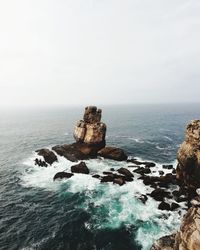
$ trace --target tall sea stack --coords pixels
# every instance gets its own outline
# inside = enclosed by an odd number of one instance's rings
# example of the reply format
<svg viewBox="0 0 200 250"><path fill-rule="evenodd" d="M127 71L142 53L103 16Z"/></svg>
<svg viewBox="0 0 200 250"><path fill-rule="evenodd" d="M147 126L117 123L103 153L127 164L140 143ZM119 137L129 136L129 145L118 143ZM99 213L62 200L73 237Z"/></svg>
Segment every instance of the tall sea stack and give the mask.
<svg viewBox="0 0 200 250"><path fill-rule="evenodd" d="M105 147L106 141L105 143L106 129L106 124L101 122L101 118L102 110L97 108L96 106L89 106L85 108L83 119L83 120L78 121L77 125L75 126L74 135L76 142L84 143L89 145L93 145L99 148L99 149Z"/></svg>

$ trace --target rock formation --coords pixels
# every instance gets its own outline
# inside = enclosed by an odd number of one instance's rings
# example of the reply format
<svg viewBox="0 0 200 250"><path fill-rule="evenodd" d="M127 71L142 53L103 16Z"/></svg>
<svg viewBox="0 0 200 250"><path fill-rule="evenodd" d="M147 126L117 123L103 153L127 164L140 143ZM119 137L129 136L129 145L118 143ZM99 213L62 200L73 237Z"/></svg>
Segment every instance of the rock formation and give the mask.
<svg viewBox="0 0 200 250"><path fill-rule="evenodd" d="M90 106L85 108L85 112L83 118L83 120L80 120L77 124L74 131L74 137L77 142L85 143L91 145L101 145L102 149L105 145L106 126L105 124L101 122L101 116L102 110L94 106Z"/></svg>
<svg viewBox="0 0 200 250"><path fill-rule="evenodd" d="M196 198L191 201L192 206L188 211L183 218L181 226L179 231L175 234L168 236L163 237L156 241L152 247L151 250L199 250L200 248L200 196L197 196ZM198 191L197 192L198 195L200 192Z"/></svg>
<svg viewBox="0 0 200 250"><path fill-rule="evenodd" d="M180 229L177 233L172 235L163 237L156 241L150 250L200 250L200 188L199 190L200 184L200 120L194 120L187 126L185 140L182 144L177 154L178 164L176 171L176 177L179 181L180 189L179 191L172 192L179 197L180 199L183 193L186 197L182 201L187 201L191 203L191 206L183 218ZM176 209L178 205L174 203L172 209ZM197 197L193 198L197 193ZM197 188L196 192L193 191Z"/></svg>
<svg viewBox="0 0 200 250"><path fill-rule="evenodd" d="M118 161L123 161L127 160L127 156L122 149L114 147L106 147L104 148L99 151L98 150L98 155L105 158L110 159L112 159Z"/></svg>
<svg viewBox="0 0 200 250"><path fill-rule="evenodd" d="M76 142L70 144L58 145L52 147L53 152L47 149L43 149L36 151L38 155L43 156L45 161L44 163L38 159L35 159L35 164L41 166L47 167L46 162L50 165L56 161L57 161L57 157L54 152L55 152L60 156L62 156L69 160L69 161L76 162L80 160L85 160L93 158L97 158L99 156L110 159L121 161L126 160L127 156L123 150L115 147L105 147L106 143L105 139L106 133L106 127L105 123L102 123L101 120L102 110L97 108L96 106L89 106L85 108L85 111L83 116L83 120L80 120L75 127L74 132L74 137Z"/></svg>
<svg viewBox="0 0 200 250"><path fill-rule="evenodd" d="M190 188L199 188L200 186L200 120L193 120L187 127L185 140L181 146L177 154L178 164L176 172L177 172L177 179Z"/></svg>

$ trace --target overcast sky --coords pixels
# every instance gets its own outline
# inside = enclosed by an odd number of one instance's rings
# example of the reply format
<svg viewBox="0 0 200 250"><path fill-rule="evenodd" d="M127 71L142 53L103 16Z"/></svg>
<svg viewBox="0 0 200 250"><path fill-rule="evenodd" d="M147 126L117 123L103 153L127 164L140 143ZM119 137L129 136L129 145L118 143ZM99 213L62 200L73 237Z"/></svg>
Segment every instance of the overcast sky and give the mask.
<svg viewBox="0 0 200 250"><path fill-rule="evenodd" d="M167 102L200 102L200 0L1 0L0 5L0 105L50 105L63 104L70 105L107 104Z"/></svg>

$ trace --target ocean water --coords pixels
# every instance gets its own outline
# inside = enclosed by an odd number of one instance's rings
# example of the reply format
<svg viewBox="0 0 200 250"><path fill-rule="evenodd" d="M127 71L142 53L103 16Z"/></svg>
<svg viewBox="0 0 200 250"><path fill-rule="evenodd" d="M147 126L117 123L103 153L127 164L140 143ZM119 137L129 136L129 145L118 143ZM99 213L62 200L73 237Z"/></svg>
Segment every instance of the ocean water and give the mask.
<svg viewBox="0 0 200 250"><path fill-rule="evenodd" d="M98 180L88 175L78 174L67 180L53 182L53 177L57 172L69 169L74 164L59 156L59 161L48 168L41 168L34 165L35 150L44 147L50 147L57 144L73 142L73 128L77 120L82 118L84 107L50 107L48 108L30 108L0 109L0 241L0 250L7 250L24 249L22 250L41 249L98 250L149 250L153 241L162 236L176 231L180 224L180 218L184 212L185 203L181 204L181 213L161 211L157 209L159 203L150 198L145 205L137 198L142 194L148 193L153 190L145 185L135 177L134 181L121 187L113 184L100 184ZM153 161L157 163L156 170L161 169L164 163L176 165L176 153L184 138L185 125L191 120L200 118L200 104L192 104L166 105L157 105L107 106L103 107L103 115L102 119L107 125L107 145L112 145L124 148L129 155L140 159ZM86 161L91 173L100 173L111 168L125 167L131 164L124 162L117 162L110 160L94 159Z"/></svg>

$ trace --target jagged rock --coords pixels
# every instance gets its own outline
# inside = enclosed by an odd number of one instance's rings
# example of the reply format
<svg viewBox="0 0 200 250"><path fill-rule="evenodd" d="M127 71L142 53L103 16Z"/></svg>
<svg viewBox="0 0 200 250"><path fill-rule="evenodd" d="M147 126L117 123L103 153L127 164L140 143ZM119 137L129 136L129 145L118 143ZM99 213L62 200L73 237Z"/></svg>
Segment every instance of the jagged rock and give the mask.
<svg viewBox="0 0 200 250"><path fill-rule="evenodd" d="M167 236L161 238L155 242L151 249L152 250L169 250L167 249L174 250L199 250L200 248L200 195L193 200L192 201L192 206L183 217L180 229L175 235ZM168 239L167 241L162 239ZM170 240L171 238L171 242L170 244ZM198 190L197 193L198 195Z"/></svg>
<svg viewBox="0 0 200 250"><path fill-rule="evenodd" d="M154 198L155 200L159 201L163 201L165 197L166 198L170 198L170 193L162 189L158 188L156 189L150 193L150 196Z"/></svg>
<svg viewBox="0 0 200 250"><path fill-rule="evenodd" d="M199 188L200 186L200 120L193 120L187 127L185 140L181 146L177 154L178 164L176 171L177 179L178 179L183 183L189 187L194 188Z"/></svg>
<svg viewBox="0 0 200 250"><path fill-rule="evenodd" d="M67 179L72 177L74 174L65 172L59 172L57 173L56 173L53 179L55 181L57 179L62 179L67 178Z"/></svg>
<svg viewBox="0 0 200 250"><path fill-rule="evenodd" d="M142 195L138 197L139 201L140 199L144 205L148 199L148 197L147 196L142 194Z"/></svg>
<svg viewBox="0 0 200 250"><path fill-rule="evenodd" d="M171 208L172 211L177 209L181 206L177 203L173 202L172 201Z"/></svg>
<svg viewBox="0 0 200 250"><path fill-rule="evenodd" d="M163 210L168 210L169 211L171 209L170 204L167 203L163 201L159 204L158 209Z"/></svg>
<svg viewBox="0 0 200 250"><path fill-rule="evenodd" d="M71 166L71 172L76 173L89 174L89 170L86 164L84 163L86 162L80 162L79 164Z"/></svg>
<svg viewBox="0 0 200 250"><path fill-rule="evenodd" d="M94 106L90 106L85 108L85 114L84 112L83 120L80 120L75 127L74 133L74 137L77 142L80 142L85 143L91 145L95 145L100 144L105 146L106 124L105 126L105 124L101 122L101 116L102 110Z"/></svg>
<svg viewBox="0 0 200 250"><path fill-rule="evenodd" d="M145 167L139 167L136 169L132 171L134 172L142 175L151 173L151 170L147 167L143 168Z"/></svg>
<svg viewBox="0 0 200 250"><path fill-rule="evenodd" d="M162 177L164 175L164 171L160 170L159 173Z"/></svg>
<svg viewBox="0 0 200 250"><path fill-rule="evenodd" d="M199 250L200 248L200 207L198 207L192 206L194 207L191 207L183 218L180 230L177 234L175 240L175 245L174 250L180 249L183 250Z"/></svg>
<svg viewBox="0 0 200 250"><path fill-rule="evenodd" d="M68 144L54 146L52 149L59 155L64 157L70 161L75 162L79 160L81 160L88 159L88 155L83 154L80 150L78 150L75 143L74 144L66 145Z"/></svg>
<svg viewBox="0 0 200 250"><path fill-rule="evenodd" d="M131 177L135 176L127 169L125 168L121 168L117 170L118 172L119 173L126 176Z"/></svg>
<svg viewBox="0 0 200 250"><path fill-rule="evenodd" d="M37 152L39 156L43 156L44 159L46 163L50 164L50 165L55 162L57 161L57 157L54 152L50 151L51 150L44 148L46 149L40 149L35 152Z"/></svg>
<svg viewBox="0 0 200 250"><path fill-rule="evenodd" d="M100 156L108 159L112 159L118 161L123 161L127 160L127 156L123 150L119 148L113 147L106 147L104 148L99 151L98 152L98 156Z"/></svg>
<svg viewBox="0 0 200 250"><path fill-rule="evenodd" d="M152 245L151 250L174 250L175 238L175 234L172 235L166 236L165 236L156 241L155 242L153 246Z"/></svg>
<svg viewBox="0 0 200 250"><path fill-rule="evenodd" d="M40 159L36 158L35 161L35 165L37 165L41 167L46 167L49 165L44 161L43 161Z"/></svg>
<svg viewBox="0 0 200 250"><path fill-rule="evenodd" d="M75 143L71 144L67 144L54 146L52 149L59 155L64 157L69 160L73 162L77 162L79 160L84 160L97 157L97 152L105 145L90 145L83 143Z"/></svg>

